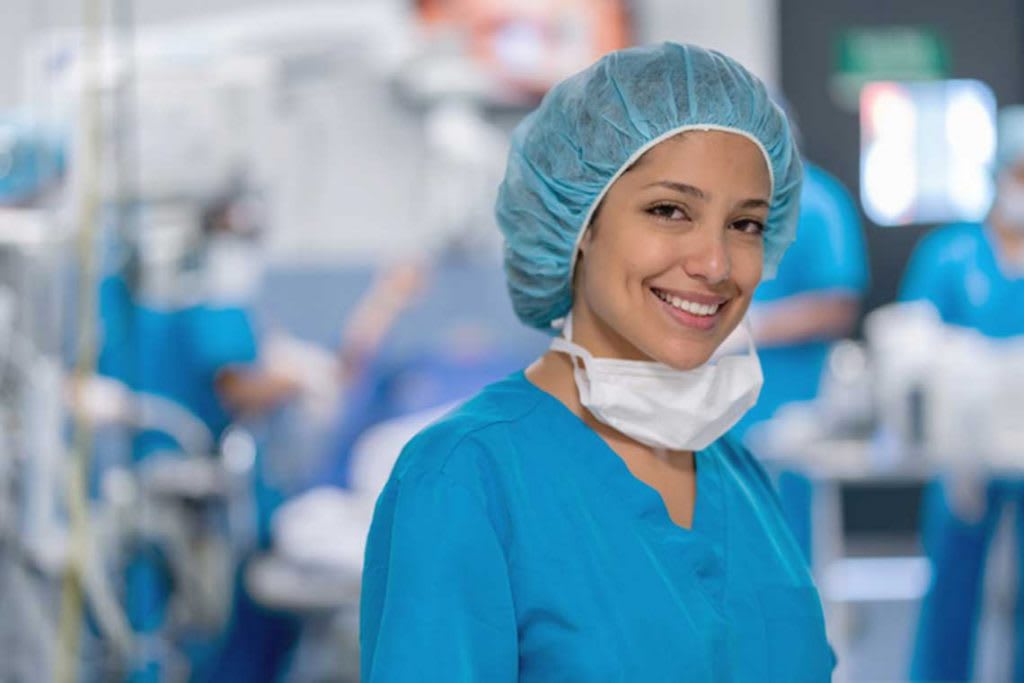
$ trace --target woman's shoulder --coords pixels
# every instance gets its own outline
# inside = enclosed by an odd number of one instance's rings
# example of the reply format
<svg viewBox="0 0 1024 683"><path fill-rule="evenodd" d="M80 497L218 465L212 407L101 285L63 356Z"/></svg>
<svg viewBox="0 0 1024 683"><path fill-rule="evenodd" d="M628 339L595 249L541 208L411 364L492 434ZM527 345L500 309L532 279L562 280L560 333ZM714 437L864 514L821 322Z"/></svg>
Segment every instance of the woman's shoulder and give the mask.
<svg viewBox="0 0 1024 683"><path fill-rule="evenodd" d="M747 447L743 445L740 438L728 433L712 444L711 448L715 450L715 454L733 476L742 483L747 490L752 490L757 496L766 495L774 501L777 494L770 477L763 466Z"/></svg>
<svg viewBox="0 0 1024 683"><path fill-rule="evenodd" d="M478 478L480 471L509 447L508 435L524 428L542 399L538 389L532 387L521 371L488 386L416 434L405 446L392 473L392 479L406 479L437 475L455 479Z"/></svg>

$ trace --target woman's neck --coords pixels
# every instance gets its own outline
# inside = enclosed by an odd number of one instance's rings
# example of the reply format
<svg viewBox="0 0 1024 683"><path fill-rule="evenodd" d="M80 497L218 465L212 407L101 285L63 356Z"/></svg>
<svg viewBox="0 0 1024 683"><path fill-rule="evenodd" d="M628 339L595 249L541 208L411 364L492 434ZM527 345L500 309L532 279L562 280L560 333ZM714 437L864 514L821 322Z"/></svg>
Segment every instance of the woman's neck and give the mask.
<svg viewBox="0 0 1024 683"><path fill-rule="evenodd" d="M573 375L572 359L565 354L554 351L548 351L527 368L525 372L527 379L532 383L561 402L572 412L582 419L589 414L582 405Z"/></svg>
<svg viewBox="0 0 1024 683"><path fill-rule="evenodd" d="M621 455L644 453L649 456L656 456L665 463L678 463L682 460L692 464L692 451L658 451L638 442L599 420L581 403L575 381L572 364L574 360L566 354L549 350L526 369L525 374L528 381L558 400L570 411L597 433L615 451Z"/></svg>

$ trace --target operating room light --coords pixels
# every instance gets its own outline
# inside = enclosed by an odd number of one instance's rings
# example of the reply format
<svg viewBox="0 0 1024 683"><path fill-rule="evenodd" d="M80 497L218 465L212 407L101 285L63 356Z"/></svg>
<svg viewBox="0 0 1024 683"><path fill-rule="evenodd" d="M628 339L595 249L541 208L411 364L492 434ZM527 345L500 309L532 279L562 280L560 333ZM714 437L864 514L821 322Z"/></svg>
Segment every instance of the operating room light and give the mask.
<svg viewBox="0 0 1024 683"><path fill-rule="evenodd" d="M995 147L995 98L987 85L973 79L918 82L877 82L868 84L861 90L860 107L861 143L861 199L866 213L873 222L882 226L981 220L989 208L994 191L991 173Z"/></svg>

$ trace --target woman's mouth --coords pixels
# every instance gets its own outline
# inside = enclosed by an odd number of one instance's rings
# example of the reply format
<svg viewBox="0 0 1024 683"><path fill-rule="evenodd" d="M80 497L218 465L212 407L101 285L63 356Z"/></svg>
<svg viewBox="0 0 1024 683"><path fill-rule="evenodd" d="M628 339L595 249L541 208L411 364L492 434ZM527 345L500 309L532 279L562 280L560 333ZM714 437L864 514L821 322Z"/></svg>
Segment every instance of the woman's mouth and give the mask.
<svg viewBox="0 0 1024 683"><path fill-rule="evenodd" d="M720 316L720 312L728 302L727 300L709 301L700 301L653 287L649 289L663 306L666 311L678 322L690 327L706 330L714 326Z"/></svg>

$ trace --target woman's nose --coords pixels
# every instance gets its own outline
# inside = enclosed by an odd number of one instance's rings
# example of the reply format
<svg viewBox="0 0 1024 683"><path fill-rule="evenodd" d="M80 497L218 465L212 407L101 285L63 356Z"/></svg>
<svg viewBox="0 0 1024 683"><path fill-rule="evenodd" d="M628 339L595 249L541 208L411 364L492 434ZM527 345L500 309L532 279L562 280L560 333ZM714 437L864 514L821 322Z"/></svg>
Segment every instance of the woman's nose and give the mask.
<svg viewBox="0 0 1024 683"><path fill-rule="evenodd" d="M726 235L723 229L706 226L700 226L695 230L691 231L681 238L685 241L683 264L684 270L692 277L703 280L710 284L718 284L728 279L731 269L731 264L726 244Z"/></svg>

